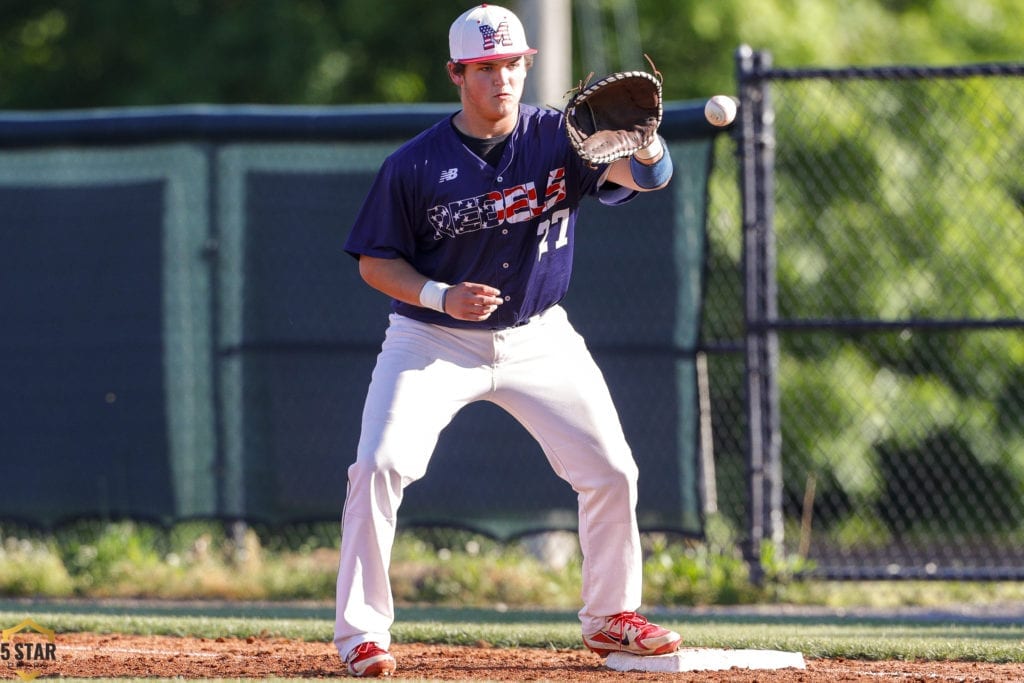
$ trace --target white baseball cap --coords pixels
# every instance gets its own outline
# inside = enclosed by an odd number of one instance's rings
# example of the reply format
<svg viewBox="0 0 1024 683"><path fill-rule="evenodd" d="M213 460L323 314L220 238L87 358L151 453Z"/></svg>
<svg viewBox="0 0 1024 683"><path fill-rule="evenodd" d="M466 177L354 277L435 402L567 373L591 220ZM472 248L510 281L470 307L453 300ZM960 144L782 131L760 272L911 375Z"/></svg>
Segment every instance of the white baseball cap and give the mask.
<svg viewBox="0 0 1024 683"><path fill-rule="evenodd" d="M528 46L523 26L514 13L502 7L495 5L482 4L463 13L451 26L449 33L450 56L452 61L460 63L469 63L527 55L536 54L537 50Z"/></svg>

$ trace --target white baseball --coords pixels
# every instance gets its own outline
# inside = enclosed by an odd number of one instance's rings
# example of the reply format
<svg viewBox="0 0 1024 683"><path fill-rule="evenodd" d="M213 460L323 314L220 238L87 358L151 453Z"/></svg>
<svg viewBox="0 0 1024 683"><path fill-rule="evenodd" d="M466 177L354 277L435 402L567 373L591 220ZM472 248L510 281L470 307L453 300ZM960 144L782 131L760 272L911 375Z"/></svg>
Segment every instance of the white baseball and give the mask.
<svg viewBox="0 0 1024 683"><path fill-rule="evenodd" d="M727 126L734 121L737 111L737 106L734 99L725 95L715 95L708 100L705 106L705 115L708 121L713 125L719 127Z"/></svg>

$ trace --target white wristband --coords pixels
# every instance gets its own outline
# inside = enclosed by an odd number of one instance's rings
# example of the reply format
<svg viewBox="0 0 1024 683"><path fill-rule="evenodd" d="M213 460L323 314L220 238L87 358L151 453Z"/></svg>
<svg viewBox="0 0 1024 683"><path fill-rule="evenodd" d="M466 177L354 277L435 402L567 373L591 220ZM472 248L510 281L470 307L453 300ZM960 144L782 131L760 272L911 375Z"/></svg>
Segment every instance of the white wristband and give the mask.
<svg viewBox="0 0 1024 683"><path fill-rule="evenodd" d="M663 149L661 141L659 136L656 133L654 138L648 146L637 151L633 156L639 160L646 161L652 160L656 158L662 153Z"/></svg>
<svg viewBox="0 0 1024 683"><path fill-rule="evenodd" d="M419 295L419 299L421 306L445 313L444 306L447 290L453 286L445 283L428 280L422 288Z"/></svg>

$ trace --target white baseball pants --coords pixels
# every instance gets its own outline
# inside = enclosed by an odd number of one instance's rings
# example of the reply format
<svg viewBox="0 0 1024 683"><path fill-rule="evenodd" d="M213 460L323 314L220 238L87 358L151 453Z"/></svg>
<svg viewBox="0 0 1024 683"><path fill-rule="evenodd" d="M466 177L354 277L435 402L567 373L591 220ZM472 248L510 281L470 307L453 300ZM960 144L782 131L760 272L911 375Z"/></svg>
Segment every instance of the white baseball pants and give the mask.
<svg viewBox="0 0 1024 683"><path fill-rule="evenodd" d="M583 560L583 607L579 614L585 634L601 629L604 617L640 607L642 586L642 560L636 514L638 472L603 377L580 336L571 325L563 309L557 305L522 326L498 331L457 329L425 324L393 313L368 389L356 460L348 471L348 492L343 514L341 553L337 587L335 644L342 658L355 646L370 640L388 649L395 607L388 574L397 514L405 487L423 476L441 431L464 405L477 400L492 401L515 417L539 443L555 472L578 493L579 534Z"/></svg>

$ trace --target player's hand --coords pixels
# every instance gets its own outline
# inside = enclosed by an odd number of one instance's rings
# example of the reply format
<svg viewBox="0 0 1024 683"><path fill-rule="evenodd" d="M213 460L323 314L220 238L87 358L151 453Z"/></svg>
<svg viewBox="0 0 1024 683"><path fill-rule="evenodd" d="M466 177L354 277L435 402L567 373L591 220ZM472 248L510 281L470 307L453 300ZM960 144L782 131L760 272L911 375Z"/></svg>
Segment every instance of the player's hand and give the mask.
<svg viewBox="0 0 1024 683"><path fill-rule="evenodd" d="M445 312L453 318L466 321L484 321L503 303L498 289L487 285L467 282L463 282L452 287L447 290L444 303Z"/></svg>

